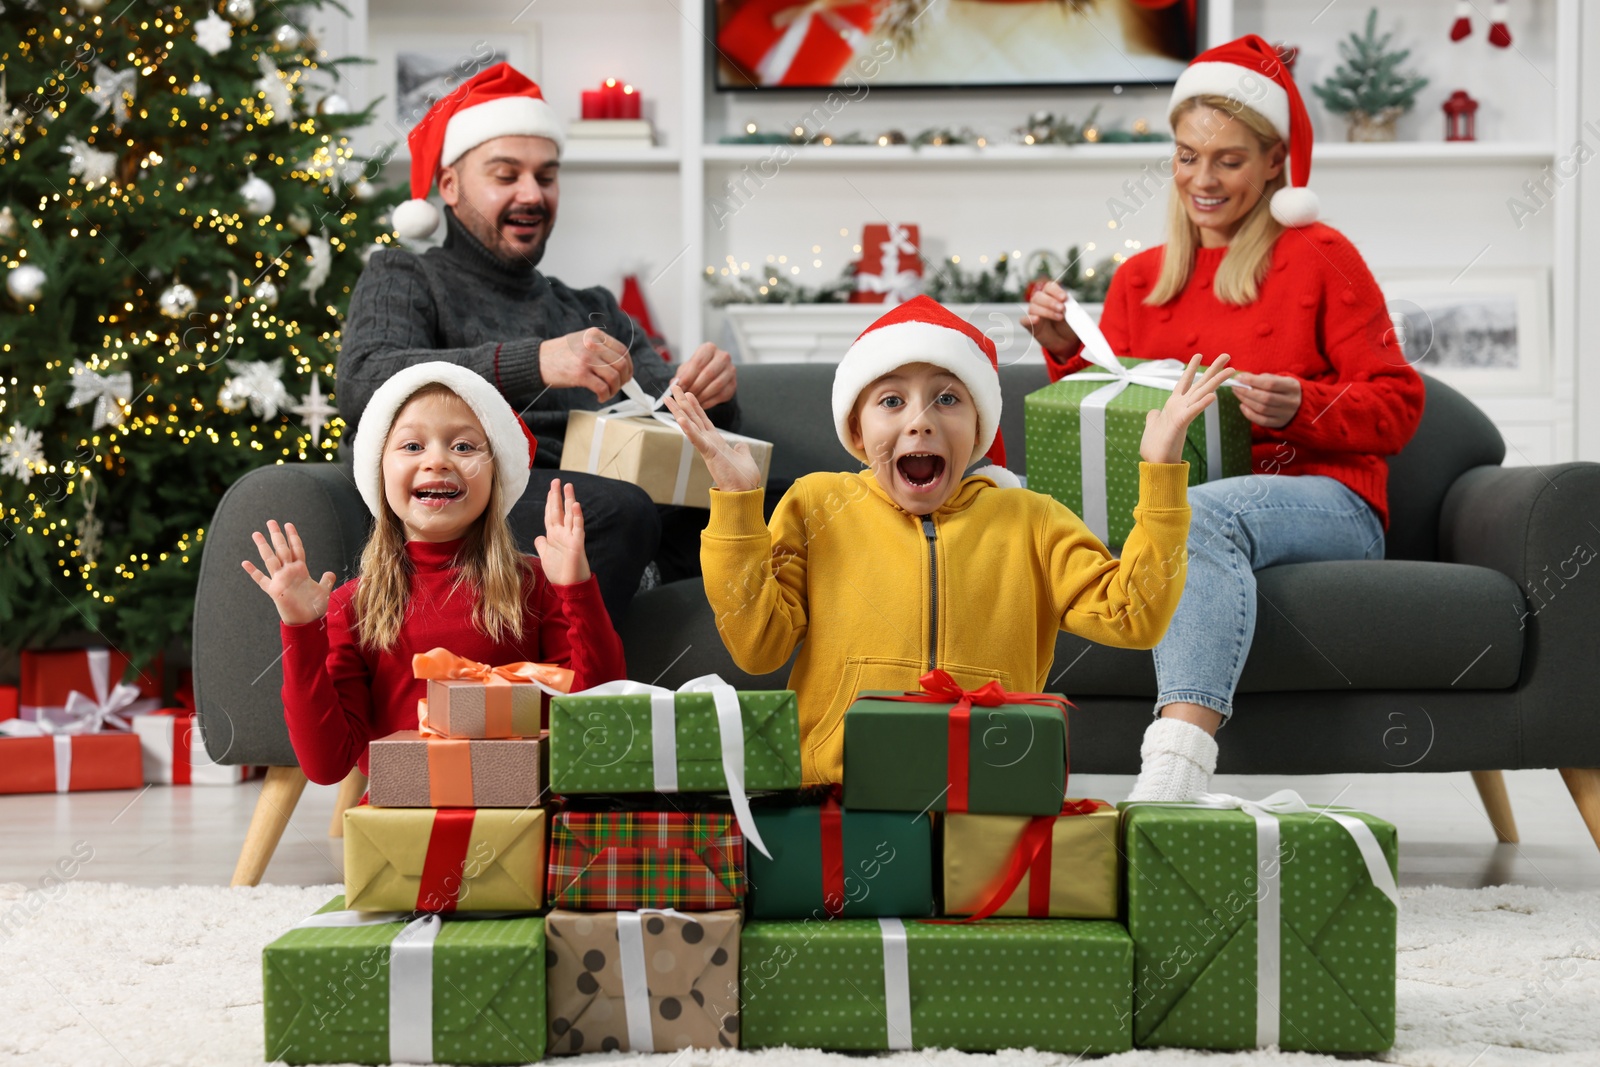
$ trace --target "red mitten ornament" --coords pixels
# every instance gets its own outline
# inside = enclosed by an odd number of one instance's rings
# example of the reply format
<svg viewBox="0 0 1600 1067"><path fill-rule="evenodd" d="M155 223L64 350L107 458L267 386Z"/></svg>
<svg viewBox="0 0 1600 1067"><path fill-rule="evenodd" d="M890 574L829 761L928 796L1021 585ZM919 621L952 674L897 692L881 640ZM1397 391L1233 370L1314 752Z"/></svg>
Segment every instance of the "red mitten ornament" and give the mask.
<svg viewBox="0 0 1600 1067"><path fill-rule="evenodd" d="M1458 42L1470 35L1471 31L1470 15L1472 10L1471 0L1458 0L1456 7L1456 16L1449 34L1451 41Z"/></svg>
<svg viewBox="0 0 1600 1067"><path fill-rule="evenodd" d="M1512 37L1506 22L1508 5L1507 0L1497 0L1491 7L1490 17L1492 22L1489 34L1489 43L1495 47L1506 48L1512 45Z"/></svg>

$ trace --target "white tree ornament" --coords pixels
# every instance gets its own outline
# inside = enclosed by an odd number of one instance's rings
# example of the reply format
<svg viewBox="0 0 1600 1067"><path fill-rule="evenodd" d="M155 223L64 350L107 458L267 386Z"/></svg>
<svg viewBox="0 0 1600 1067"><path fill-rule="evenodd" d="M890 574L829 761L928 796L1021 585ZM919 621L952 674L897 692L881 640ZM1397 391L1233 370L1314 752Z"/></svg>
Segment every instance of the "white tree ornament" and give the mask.
<svg viewBox="0 0 1600 1067"><path fill-rule="evenodd" d="M194 40L200 47L213 56L218 55L229 48L231 44L232 27L213 10L206 18L194 24L195 31Z"/></svg>
<svg viewBox="0 0 1600 1067"><path fill-rule="evenodd" d="M262 56L258 62L263 75L253 85L256 91L264 95L267 107L273 111L273 122L288 123L292 118L292 96L289 85L277 67L270 59Z"/></svg>
<svg viewBox="0 0 1600 1067"><path fill-rule="evenodd" d="M270 419L276 418L280 411L289 408L292 399L281 379L283 360L279 358L271 361L244 361L226 360L226 364L234 376L225 383L219 395L219 404L229 411L239 411L247 403L258 417Z"/></svg>
<svg viewBox="0 0 1600 1067"><path fill-rule="evenodd" d="M69 136L60 151L70 156L69 173L82 179L83 188L91 190L109 181L115 172L118 157L116 153L99 150L91 146L76 136Z"/></svg>
<svg viewBox="0 0 1600 1067"><path fill-rule="evenodd" d="M109 110L114 110L116 124L121 125L128 120L130 112L128 100L136 96L138 69L129 69L118 72L102 64L96 64L93 75L95 84L89 89L87 95L97 103L97 115L103 115Z"/></svg>
<svg viewBox="0 0 1600 1067"><path fill-rule="evenodd" d="M91 402L95 403L91 427L122 427L125 417L123 406L131 396L131 374L125 371L114 374L100 375L89 370L81 360L74 360L72 393L68 401L68 407L76 408Z"/></svg>
<svg viewBox="0 0 1600 1067"><path fill-rule="evenodd" d="M326 280L331 270L331 242L325 234L307 236L306 241L311 250L311 260L307 277L299 287L310 294L315 300L317 291Z"/></svg>
<svg viewBox="0 0 1600 1067"><path fill-rule="evenodd" d="M42 431L13 424L5 441L0 444L0 472L14 477L26 484L30 482L36 465L42 465Z"/></svg>
<svg viewBox="0 0 1600 1067"><path fill-rule="evenodd" d="M320 439L326 423L337 414L337 409L328 403L327 398L320 388L320 375L314 371L311 391L290 409L304 420L312 438L314 447L320 448Z"/></svg>

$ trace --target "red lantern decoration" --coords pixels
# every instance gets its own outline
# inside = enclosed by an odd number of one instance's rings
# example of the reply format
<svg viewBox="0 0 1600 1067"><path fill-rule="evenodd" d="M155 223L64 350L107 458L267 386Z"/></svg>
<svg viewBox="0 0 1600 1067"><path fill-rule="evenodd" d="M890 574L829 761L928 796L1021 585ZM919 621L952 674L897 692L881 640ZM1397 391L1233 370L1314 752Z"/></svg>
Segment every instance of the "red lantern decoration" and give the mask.
<svg viewBox="0 0 1600 1067"><path fill-rule="evenodd" d="M1445 101L1442 108L1446 116L1446 141L1475 141L1475 113L1479 107L1479 103L1463 90L1455 90Z"/></svg>

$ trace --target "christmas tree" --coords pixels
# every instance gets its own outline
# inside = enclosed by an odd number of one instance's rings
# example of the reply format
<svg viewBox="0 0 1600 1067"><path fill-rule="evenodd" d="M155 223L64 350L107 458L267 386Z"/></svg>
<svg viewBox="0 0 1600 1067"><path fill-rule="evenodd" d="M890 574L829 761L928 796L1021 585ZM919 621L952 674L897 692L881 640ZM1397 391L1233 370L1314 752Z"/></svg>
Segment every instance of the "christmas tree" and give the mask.
<svg viewBox="0 0 1600 1067"><path fill-rule="evenodd" d="M383 215L403 194L376 189L377 164L354 157L346 135L369 120L333 91L341 61L325 62L306 28L322 0L132 3L114 12L101 0L9 0L0 11L0 269L7 287L0 307L0 647L41 644L62 631L94 631L141 663L189 630L201 548L216 501L238 476L265 463L334 459L341 431L330 394L342 313L367 254L393 239Z"/></svg>
<svg viewBox="0 0 1600 1067"><path fill-rule="evenodd" d="M1398 68L1410 55L1410 50L1388 51L1393 33L1376 34L1378 11L1374 7L1369 13L1363 34L1352 33L1338 48L1345 62L1321 85L1313 86L1313 90L1331 112L1344 115L1363 116L1381 121L1401 114L1413 107L1417 93L1428 84L1428 79L1400 72Z"/></svg>

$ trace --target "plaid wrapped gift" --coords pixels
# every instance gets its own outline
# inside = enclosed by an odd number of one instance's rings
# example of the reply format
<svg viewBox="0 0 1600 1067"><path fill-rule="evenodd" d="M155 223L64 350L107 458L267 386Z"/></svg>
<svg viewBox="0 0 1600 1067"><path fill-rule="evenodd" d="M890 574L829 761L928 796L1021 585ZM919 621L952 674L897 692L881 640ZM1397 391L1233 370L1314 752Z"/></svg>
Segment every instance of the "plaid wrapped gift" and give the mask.
<svg viewBox="0 0 1600 1067"><path fill-rule="evenodd" d="M611 911L669 907L690 912L737 908L745 893L744 842L733 815L719 813L562 811L552 818L547 898L552 907L589 911Z"/></svg>

